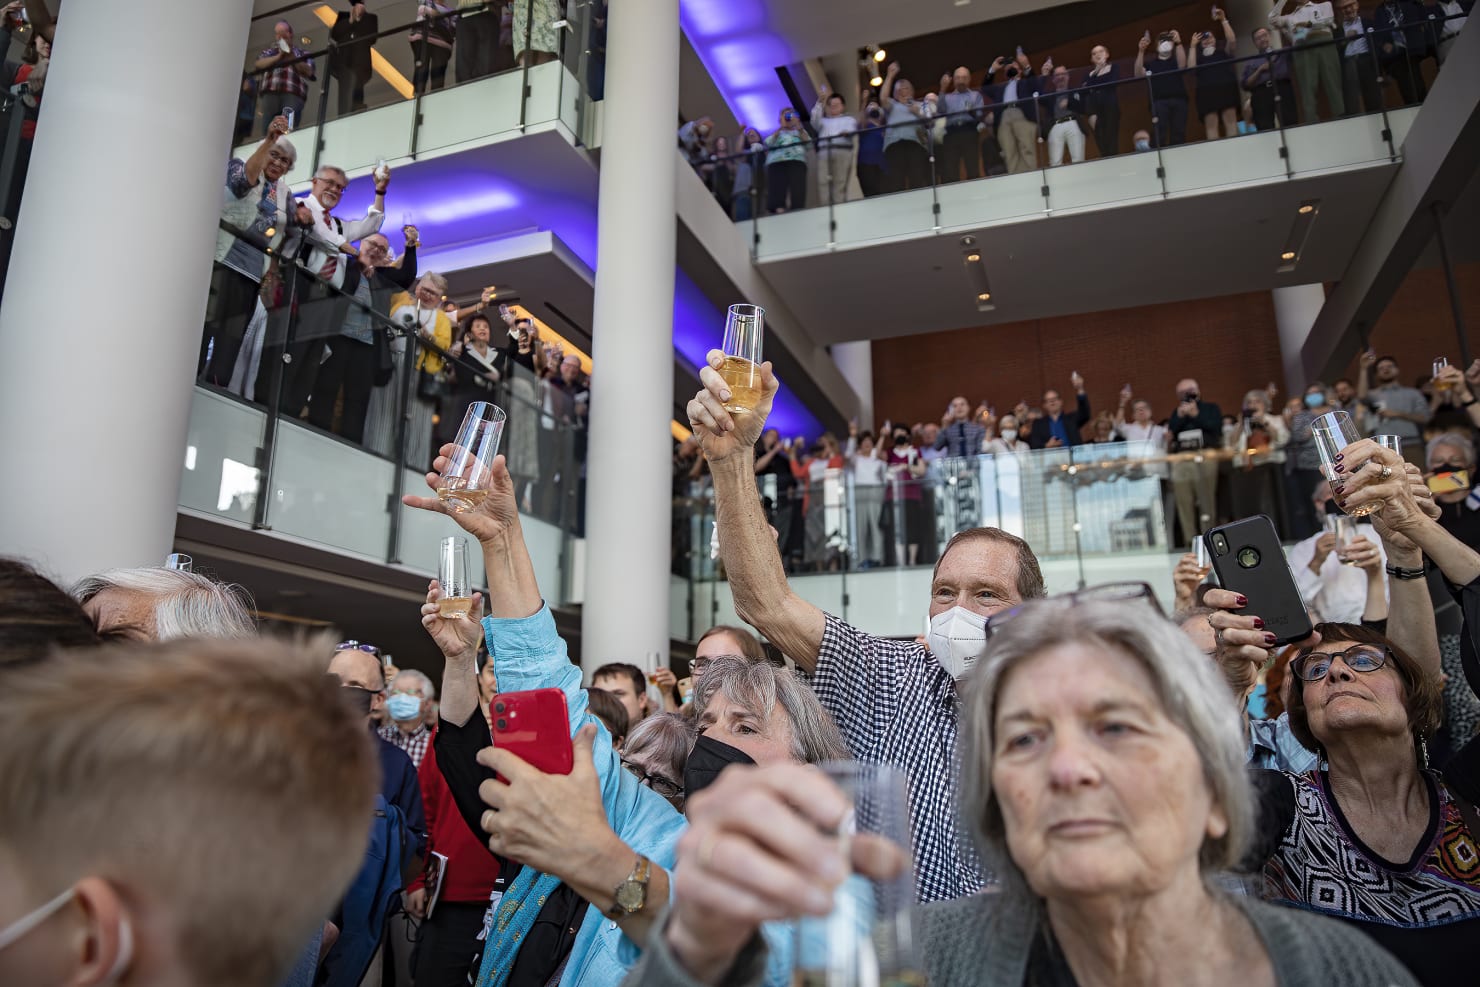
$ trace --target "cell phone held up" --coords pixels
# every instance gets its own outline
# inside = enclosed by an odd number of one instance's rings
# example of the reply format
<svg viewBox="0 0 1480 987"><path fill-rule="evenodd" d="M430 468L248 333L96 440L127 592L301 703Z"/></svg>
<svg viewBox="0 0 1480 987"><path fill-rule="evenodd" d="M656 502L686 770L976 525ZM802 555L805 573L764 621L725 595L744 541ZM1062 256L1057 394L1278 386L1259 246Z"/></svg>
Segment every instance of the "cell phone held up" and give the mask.
<svg viewBox="0 0 1480 987"><path fill-rule="evenodd" d="M1246 597L1248 605L1236 612L1256 615L1264 621L1265 630L1276 635L1276 643L1282 645L1309 637L1313 628L1307 609L1286 558L1273 522L1266 515L1255 515L1212 529L1203 536L1212 567L1221 587Z"/></svg>
<svg viewBox="0 0 1480 987"><path fill-rule="evenodd" d="M1426 481L1428 488L1435 494L1443 494L1452 493L1470 489L1470 473L1466 470L1438 472Z"/></svg>
<svg viewBox="0 0 1480 987"><path fill-rule="evenodd" d="M563 692L554 688L495 694L490 707L493 746L510 751L532 766L547 774L569 775L573 768L573 752L567 703Z"/></svg>

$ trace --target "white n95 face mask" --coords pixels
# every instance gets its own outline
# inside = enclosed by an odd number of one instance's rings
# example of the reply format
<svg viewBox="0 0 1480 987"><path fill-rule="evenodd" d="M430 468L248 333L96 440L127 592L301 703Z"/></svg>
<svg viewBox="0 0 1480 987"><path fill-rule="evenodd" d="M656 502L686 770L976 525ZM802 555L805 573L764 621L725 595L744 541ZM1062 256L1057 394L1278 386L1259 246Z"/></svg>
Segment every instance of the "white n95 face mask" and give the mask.
<svg viewBox="0 0 1480 987"><path fill-rule="evenodd" d="M958 605L930 619L927 634L927 647L939 663L954 679L959 680L985 651L987 618Z"/></svg>

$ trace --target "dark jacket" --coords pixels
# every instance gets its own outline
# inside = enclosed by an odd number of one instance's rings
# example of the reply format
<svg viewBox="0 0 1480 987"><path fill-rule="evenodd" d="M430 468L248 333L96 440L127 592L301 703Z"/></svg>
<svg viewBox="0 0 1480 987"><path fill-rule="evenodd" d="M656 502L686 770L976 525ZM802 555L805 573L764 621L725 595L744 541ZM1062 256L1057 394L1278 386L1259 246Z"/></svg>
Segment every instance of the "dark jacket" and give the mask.
<svg viewBox="0 0 1480 987"><path fill-rule="evenodd" d="M1039 115L1040 131L1045 137L1060 117L1073 117L1077 121L1088 113L1083 90L1071 89L1062 92L1050 89L1045 90L1038 101L1040 108Z"/></svg>
<svg viewBox="0 0 1480 987"><path fill-rule="evenodd" d="M1065 412L1060 416L1064 423L1068 438L1067 447L1081 445L1083 441L1080 431L1091 419L1090 404L1086 394L1078 394L1076 400L1076 409L1073 413ZM1049 441L1054 437L1047 416L1034 421L1027 438L1030 448L1037 449L1046 448Z"/></svg>
<svg viewBox="0 0 1480 987"><path fill-rule="evenodd" d="M1178 441L1178 436L1183 432L1197 429L1203 432L1203 448L1218 448L1222 446L1222 412L1217 403L1198 401L1198 415L1188 417L1174 413L1168 424L1168 431L1174 446Z"/></svg>
<svg viewBox="0 0 1480 987"><path fill-rule="evenodd" d="M1406 42L1409 55L1420 58L1429 48L1427 18L1421 6L1409 0L1399 0L1391 5L1384 3L1371 12L1371 21L1377 31L1375 39L1379 59L1390 60L1401 56L1402 52L1393 39L1399 35ZM1382 45L1395 42L1394 51L1383 52Z"/></svg>
<svg viewBox="0 0 1480 987"><path fill-rule="evenodd" d="M982 89L983 98L994 128L999 124L1002 113L1010 106L1015 106L1021 110L1027 119L1036 123L1038 119L1036 98L1041 94L1044 85L1042 77L1034 75L1031 69L1018 77L1017 100L1011 103L1003 102L1009 79L1002 82L985 85Z"/></svg>
<svg viewBox="0 0 1480 987"><path fill-rule="evenodd" d="M368 78L372 72L371 49L374 37L378 32L378 15L366 11L358 22L351 22L349 11L337 13L337 19L330 30L330 40L341 47L332 54L331 71L335 76L350 75Z"/></svg>

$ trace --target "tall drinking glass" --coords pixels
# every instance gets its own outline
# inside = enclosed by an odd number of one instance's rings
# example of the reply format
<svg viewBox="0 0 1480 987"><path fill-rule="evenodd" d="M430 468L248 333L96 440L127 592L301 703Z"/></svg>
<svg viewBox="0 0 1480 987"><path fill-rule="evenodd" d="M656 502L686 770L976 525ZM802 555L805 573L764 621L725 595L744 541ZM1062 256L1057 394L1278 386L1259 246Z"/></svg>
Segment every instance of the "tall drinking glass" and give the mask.
<svg viewBox="0 0 1480 987"><path fill-rule="evenodd" d="M458 536L449 536L442 539L439 545L439 556L438 577L442 593L439 603L439 615L445 619L456 619L466 616L471 609L472 591L466 539Z"/></svg>
<svg viewBox="0 0 1480 987"><path fill-rule="evenodd" d="M172 553L166 557L164 567L169 570L189 572L193 572L193 560L190 555L182 553Z"/></svg>
<svg viewBox="0 0 1480 987"><path fill-rule="evenodd" d="M1435 358L1432 363L1432 368L1433 388L1437 391L1446 391L1452 389L1453 383L1450 381L1440 379L1440 375L1449 365L1447 358L1441 356Z"/></svg>
<svg viewBox="0 0 1480 987"><path fill-rule="evenodd" d="M832 913L826 917L804 918L797 923L794 987L854 987L861 984L882 987L913 987L924 984L923 964L915 949L913 919L915 897L906 780L901 771L888 765L838 761L819 766L845 793L854 806L836 833L841 854L856 865L863 858L885 866L869 869L889 876L877 879L855 871L836 889Z"/></svg>
<svg viewBox="0 0 1480 987"><path fill-rule="evenodd" d="M469 407L455 439L453 452L437 484L436 491L439 497L458 513L472 510L486 497L491 475L491 465L496 456L506 418L504 410L488 402L474 402Z"/></svg>
<svg viewBox="0 0 1480 987"><path fill-rule="evenodd" d="M1337 558L1342 564L1353 564L1347 555L1347 550L1356 536L1355 526L1356 522L1352 516L1341 514L1332 514L1326 516L1325 523L1326 531L1333 535L1335 542L1334 551Z"/></svg>
<svg viewBox="0 0 1480 987"><path fill-rule="evenodd" d="M1348 413L1341 411L1333 411L1318 417L1312 424L1312 435L1321 463L1322 472L1328 480L1335 481L1341 477L1335 470L1337 456L1347 447L1360 440L1361 436ZM1359 517L1369 515L1381 506L1375 503L1360 506L1349 511L1351 515ZM1345 463L1346 468L1353 472L1363 464Z"/></svg>
<svg viewBox="0 0 1480 987"><path fill-rule="evenodd" d="M1402 437L1391 434L1381 434L1373 436L1373 440L1381 446L1402 456Z"/></svg>
<svg viewBox="0 0 1480 987"><path fill-rule="evenodd" d="M760 368L764 330L764 308L746 303L729 306L722 345L725 361L720 373L731 393L731 400L723 405L727 412L749 414L754 412L764 394Z"/></svg>

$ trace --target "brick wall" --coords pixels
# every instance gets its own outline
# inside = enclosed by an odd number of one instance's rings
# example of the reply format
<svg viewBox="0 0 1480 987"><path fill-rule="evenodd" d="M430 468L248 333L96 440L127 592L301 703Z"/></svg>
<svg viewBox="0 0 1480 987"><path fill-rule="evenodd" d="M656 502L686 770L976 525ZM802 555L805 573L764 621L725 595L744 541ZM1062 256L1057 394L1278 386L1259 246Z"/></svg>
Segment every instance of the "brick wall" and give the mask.
<svg viewBox="0 0 1480 987"><path fill-rule="evenodd" d="M1198 379L1204 395L1228 410L1238 407L1246 390L1284 381L1272 300L1267 291L1200 300L874 341L873 349L875 415L910 421L939 421L951 397L964 393L974 406L984 400L996 406L999 414L1023 397L1036 404L1047 386L1067 392L1072 370L1084 375L1093 410L1115 410L1121 385L1131 383L1138 397L1148 398L1158 419L1171 413L1177 381L1186 375ZM1435 355L1459 359L1443 276L1437 269L1411 273L1371 335L1373 346L1398 357L1406 380L1427 373ZM1480 265L1458 268L1467 324L1471 326L1472 348L1480 352Z"/></svg>

